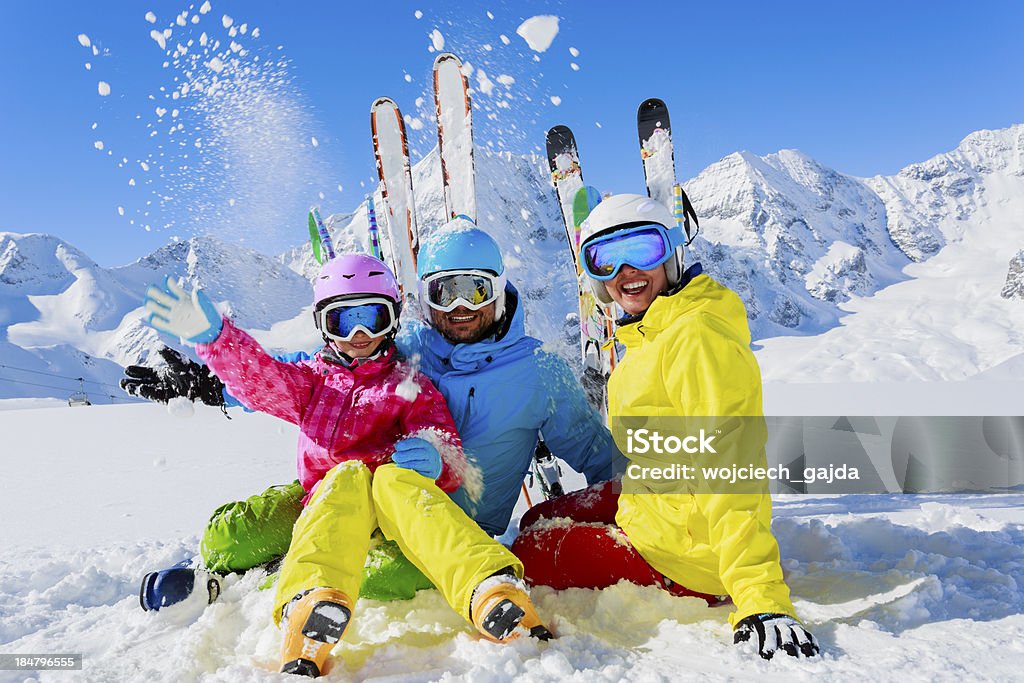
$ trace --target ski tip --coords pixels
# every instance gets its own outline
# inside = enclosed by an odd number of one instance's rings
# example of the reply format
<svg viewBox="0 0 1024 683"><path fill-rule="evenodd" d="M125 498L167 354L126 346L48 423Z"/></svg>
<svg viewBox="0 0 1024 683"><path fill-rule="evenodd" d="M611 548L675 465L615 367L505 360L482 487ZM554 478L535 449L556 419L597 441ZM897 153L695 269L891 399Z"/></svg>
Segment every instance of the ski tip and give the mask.
<svg viewBox="0 0 1024 683"><path fill-rule="evenodd" d="M666 105L664 101L658 98L648 98L639 105L638 110L641 112L645 110L659 108L666 108Z"/></svg>
<svg viewBox="0 0 1024 683"><path fill-rule="evenodd" d="M436 69L442 62L450 61L454 61L461 69L462 65L462 61L454 52L442 52L435 58L434 65Z"/></svg>
<svg viewBox="0 0 1024 683"><path fill-rule="evenodd" d="M380 96L373 101L371 105L371 112L374 112L378 108L386 105L395 107L396 109L398 108L396 102L392 98L385 96Z"/></svg>
<svg viewBox="0 0 1024 683"><path fill-rule="evenodd" d="M556 125L549 129L546 135L546 140L549 144L554 141L558 141L562 140L567 141L571 141L572 145L575 146L575 138L573 132L568 126L562 125Z"/></svg>

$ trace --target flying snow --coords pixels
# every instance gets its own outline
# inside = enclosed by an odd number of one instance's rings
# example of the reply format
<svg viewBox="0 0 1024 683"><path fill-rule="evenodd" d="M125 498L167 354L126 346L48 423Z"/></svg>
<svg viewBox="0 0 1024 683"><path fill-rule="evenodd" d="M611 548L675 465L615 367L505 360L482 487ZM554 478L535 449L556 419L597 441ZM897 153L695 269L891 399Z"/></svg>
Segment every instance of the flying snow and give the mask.
<svg viewBox="0 0 1024 683"><path fill-rule="evenodd" d="M157 19L156 15L151 11L148 11L145 15L145 20L150 23L155 23Z"/></svg>
<svg viewBox="0 0 1024 683"><path fill-rule="evenodd" d="M423 12L417 9L414 13L414 17L418 20L422 18L423 16Z"/></svg>
<svg viewBox="0 0 1024 683"><path fill-rule="evenodd" d="M91 42L89 37L84 33L77 36L80 45L87 48L91 46Z"/></svg>
<svg viewBox="0 0 1024 683"><path fill-rule="evenodd" d="M573 47L570 47L569 50L570 55L575 58L579 56L580 52L577 48Z"/></svg>
<svg viewBox="0 0 1024 683"><path fill-rule="evenodd" d="M319 143L318 139L314 136L312 136L311 139L311 143L314 148L315 148L319 147Z"/></svg>
<svg viewBox="0 0 1024 683"><path fill-rule="evenodd" d="M532 50L539 53L545 52L550 46L559 31L559 17L552 15L537 15L526 20L516 29L516 33L524 39Z"/></svg>
<svg viewBox="0 0 1024 683"><path fill-rule="evenodd" d="M104 81L98 81L98 94L101 96L108 96L111 91L110 84Z"/></svg>
<svg viewBox="0 0 1024 683"><path fill-rule="evenodd" d="M429 34L431 39L432 45L435 50L439 52L443 50L445 45L445 40L443 36L437 28L436 28Z"/></svg>
<svg viewBox="0 0 1024 683"><path fill-rule="evenodd" d="M562 100L559 96L552 96L551 95L550 100L553 105L557 106L561 104Z"/></svg>

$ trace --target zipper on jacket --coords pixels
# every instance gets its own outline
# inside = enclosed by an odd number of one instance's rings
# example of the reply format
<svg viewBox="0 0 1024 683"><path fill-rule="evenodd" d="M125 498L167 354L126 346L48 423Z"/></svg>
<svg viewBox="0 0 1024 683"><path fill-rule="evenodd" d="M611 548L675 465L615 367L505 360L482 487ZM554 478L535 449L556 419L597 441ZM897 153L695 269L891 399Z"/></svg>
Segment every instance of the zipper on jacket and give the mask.
<svg viewBox="0 0 1024 683"><path fill-rule="evenodd" d="M460 422L459 430L460 434L464 432L470 416L473 399L475 395L475 387L470 387L468 394L467 402Z"/></svg>

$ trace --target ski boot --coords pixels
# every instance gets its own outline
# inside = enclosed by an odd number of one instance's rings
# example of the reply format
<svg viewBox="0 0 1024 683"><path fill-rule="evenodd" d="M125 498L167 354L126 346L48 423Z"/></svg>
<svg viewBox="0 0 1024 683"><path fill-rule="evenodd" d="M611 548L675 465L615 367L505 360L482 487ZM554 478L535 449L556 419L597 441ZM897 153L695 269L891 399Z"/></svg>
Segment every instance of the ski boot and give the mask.
<svg viewBox="0 0 1024 683"><path fill-rule="evenodd" d="M508 642L519 637L524 630L529 636L545 641L552 638L552 634L542 623L530 599L524 582L515 576L507 573L500 573L481 582L474 592L471 604L471 617L476 628L486 637L495 642Z"/></svg>
<svg viewBox="0 0 1024 683"><path fill-rule="evenodd" d="M318 677L322 675L324 666L331 651L343 636L350 621L353 603L345 594L334 589L320 587L297 595L285 606L282 624L284 635L281 658L282 663L281 672L302 675L309 677Z"/></svg>
<svg viewBox="0 0 1024 683"><path fill-rule="evenodd" d="M140 587L140 602L142 609L156 611L162 608L184 601L193 591L197 584L205 586L209 603L213 603L220 596L221 588L218 578L202 569L195 568L190 559L177 564L170 568L146 574Z"/></svg>

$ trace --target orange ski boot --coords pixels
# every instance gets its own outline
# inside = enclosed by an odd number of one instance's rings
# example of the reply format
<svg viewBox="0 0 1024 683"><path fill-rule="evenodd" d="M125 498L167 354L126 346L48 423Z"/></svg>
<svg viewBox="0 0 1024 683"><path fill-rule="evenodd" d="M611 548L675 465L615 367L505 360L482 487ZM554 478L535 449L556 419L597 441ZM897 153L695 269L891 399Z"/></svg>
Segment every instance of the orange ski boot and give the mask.
<svg viewBox="0 0 1024 683"><path fill-rule="evenodd" d="M284 634L281 658L282 663L281 672L316 677L322 676L324 666L331 651L343 636L350 621L353 603L344 593L330 588L315 588L296 596L285 606L282 626Z"/></svg>
<svg viewBox="0 0 1024 683"><path fill-rule="evenodd" d="M474 625L486 637L495 642L508 642L517 638L523 633L540 640L549 640L552 636L551 632L544 626L531 601L523 581L512 575L501 574L487 578L475 589L472 600L471 614Z"/></svg>

